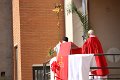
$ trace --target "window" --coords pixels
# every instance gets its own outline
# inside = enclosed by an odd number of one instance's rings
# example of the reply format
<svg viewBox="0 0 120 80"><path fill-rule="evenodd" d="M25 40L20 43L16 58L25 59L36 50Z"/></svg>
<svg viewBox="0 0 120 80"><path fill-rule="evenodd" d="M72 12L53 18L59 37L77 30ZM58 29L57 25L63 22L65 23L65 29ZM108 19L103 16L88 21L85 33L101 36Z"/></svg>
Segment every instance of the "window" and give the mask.
<svg viewBox="0 0 120 80"><path fill-rule="evenodd" d="M33 65L33 80L44 80L44 72L43 65ZM46 74L50 72L50 66L46 66L45 70L46 69L45 71L46 75L45 76L45 80L49 80L50 78L49 74Z"/></svg>

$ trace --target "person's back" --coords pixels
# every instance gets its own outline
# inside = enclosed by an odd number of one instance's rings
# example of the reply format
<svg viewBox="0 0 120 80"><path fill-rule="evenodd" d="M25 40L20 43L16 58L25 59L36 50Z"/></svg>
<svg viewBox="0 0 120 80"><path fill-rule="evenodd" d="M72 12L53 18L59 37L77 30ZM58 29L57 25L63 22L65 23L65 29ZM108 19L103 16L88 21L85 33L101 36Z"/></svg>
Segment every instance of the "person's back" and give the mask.
<svg viewBox="0 0 120 80"><path fill-rule="evenodd" d="M57 56L60 50L60 47L61 43L69 42L68 41L68 37L63 37L62 40L62 42L59 42L54 48L54 50L57 54Z"/></svg>
<svg viewBox="0 0 120 80"><path fill-rule="evenodd" d="M86 48L82 50L82 53L95 53L93 54L99 53L103 53L103 50L100 42L96 36L91 36L93 37L89 37L85 43L84 42L83 48Z"/></svg>
<svg viewBox="0 0 120 80"><path fill-rule="evenodd" d="M103 54L103 50L101 44L99 40L94 34L93 30L90 30L88 33L89 37L83 45L82 50L82 54ZM107 62L105 58L105 56L95 56L97 67L107 67ZM109 73L108 69L99 69L97 70L92 72L92 74L97 75L105 76L105 75L109 74Z"/></svg>

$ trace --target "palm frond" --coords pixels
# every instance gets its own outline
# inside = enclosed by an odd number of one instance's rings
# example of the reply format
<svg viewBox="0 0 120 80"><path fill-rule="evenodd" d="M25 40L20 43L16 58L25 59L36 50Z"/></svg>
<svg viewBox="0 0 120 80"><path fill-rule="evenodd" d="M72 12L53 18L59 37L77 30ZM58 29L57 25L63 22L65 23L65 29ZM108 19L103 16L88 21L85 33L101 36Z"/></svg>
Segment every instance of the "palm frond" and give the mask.
<svg viewBox="0 0 120 80"><path fill-rule="evenodd" d="M79 11L74 3L75 2L71 2L73 3L68 5L67 12L68 14L72 13L76 13L78 16L82 24L84 33L84 37L88 38L86 37L88 37L87 33L90 28L90 25L88 23L88 15L84 15L83 13Z"/></svg>

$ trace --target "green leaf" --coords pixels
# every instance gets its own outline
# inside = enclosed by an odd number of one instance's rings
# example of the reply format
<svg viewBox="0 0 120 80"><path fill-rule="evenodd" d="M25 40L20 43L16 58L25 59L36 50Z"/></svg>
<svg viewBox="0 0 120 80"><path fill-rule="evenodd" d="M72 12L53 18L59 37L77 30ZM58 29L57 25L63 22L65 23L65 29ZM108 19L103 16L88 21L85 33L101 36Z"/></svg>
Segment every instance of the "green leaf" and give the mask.
<svg viewBox="0 0 120 80"><path fill-rule="evenodd" d="M51 56L54 54L54 50L51 48L50 47L48 55Z"/></svg>

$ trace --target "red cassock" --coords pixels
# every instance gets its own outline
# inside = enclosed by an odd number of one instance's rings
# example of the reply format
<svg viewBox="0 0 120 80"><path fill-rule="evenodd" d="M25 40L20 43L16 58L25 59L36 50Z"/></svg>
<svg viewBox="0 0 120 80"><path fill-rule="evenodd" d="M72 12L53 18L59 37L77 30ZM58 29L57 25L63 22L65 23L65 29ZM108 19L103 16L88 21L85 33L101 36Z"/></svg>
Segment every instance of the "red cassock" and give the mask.
<svg viewBox="0 0 120 80"><path fill-rule="evenodd" d="M89 37L84 44L82 48L82 54L99 54L97 53L102 54L103 54L103 50L100 42L97 37L93 36L95 37ZM105 56L104 55L102 56L97 56L95 57L96 61L97 67L107 67L107 64ZM105 76L105 75L109 74L109 70L107 69L98 69L96 70L91 72L92 74L97 75Z"/></svg>

